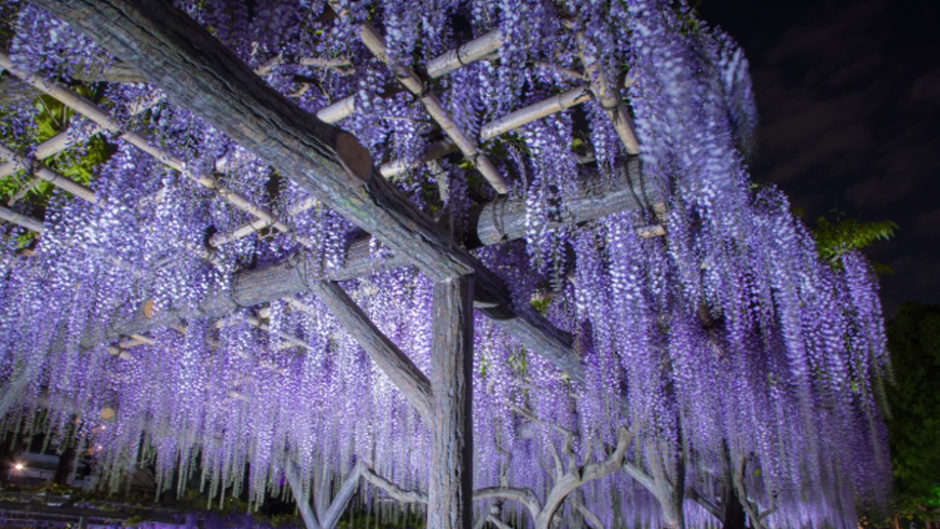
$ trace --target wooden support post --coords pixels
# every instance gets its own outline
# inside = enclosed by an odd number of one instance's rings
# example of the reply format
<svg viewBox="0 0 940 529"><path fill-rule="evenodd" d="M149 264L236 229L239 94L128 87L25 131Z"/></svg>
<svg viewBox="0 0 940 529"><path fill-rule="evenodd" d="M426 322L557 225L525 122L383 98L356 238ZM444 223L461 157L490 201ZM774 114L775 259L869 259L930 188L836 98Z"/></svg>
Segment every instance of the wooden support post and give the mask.
<svg viewBox="0 0 940 529"><path fill-rule="evenodd" d="M473 321L473 276L467 275L439 281L434 284L432 353L431 366L432 408L432 428L431 463L429 472L428 515L427 527L437 529L470 529L472 525L471 507L472 499L472 409Z"/></svg>

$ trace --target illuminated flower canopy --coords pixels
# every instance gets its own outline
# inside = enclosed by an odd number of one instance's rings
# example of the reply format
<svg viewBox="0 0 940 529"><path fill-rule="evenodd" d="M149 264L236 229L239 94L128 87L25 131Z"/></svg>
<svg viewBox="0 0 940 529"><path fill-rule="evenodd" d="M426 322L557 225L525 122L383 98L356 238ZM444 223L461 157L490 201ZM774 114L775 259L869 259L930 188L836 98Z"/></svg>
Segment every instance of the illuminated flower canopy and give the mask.
<svg viewBox="0 0 940 529"><path fill-rule="evenodd" d="M750 183L746 158L751 152L756 119L745 57L729 36L699 20L686 4L657 0L554 3L528 0L314 2L175 2L266 81L301 108L354 134L413 206L436 220L508 286L517 313L541 311L551 324L572 335L580 364L566 372L480 310L474 319L474 487L491 491L478 506L528 488L542 503L504 503L502 515L535 518L564 473L612 458L620 441L627 449L612 471L585 481L564 507L569 516L584 509L607 527L617 523L670 526L716 524L720 504L736 497L754 526L787 527L824 524L854 528L854 506L883 496L889 482L885 437L878 401L887 360L877 285L864 257L848 252L834 268L818 258L813 240L778 190ZM253 271L297 267L303 283L336 278L370 318L424 373L430 365L432 279L396 256L286 175L224 134L133 72L114 82L123 65L89 38L32 4L12 2L16 13L8 69L83 90L120 125L115 131L74 114L66 137L80 152L94 137L107 139L108 157L97 167L86 197L58 190L41 203L19 201L18 213L41 215L41 236L24 257L22 228L8 226L0 259L0 381L5 429L42 432L63 442L80 416L80 443L102 446L96 469L114 484L133 466L154 462L162 487L184 487L196 478L215 499L247 490L255 502L287 486L283 476L295 467L307 488L324 466L339 479L360 466L406 489L427 489L429 431L417 412L309 287L247 306L238 295ZM2 141L32 155L44 107L25 97L3 107ZM521 234L489 242L479 237L480 208L495 201L518 205ZM414 68L461 134L480 150L472 156L400 81L402 67ZM576 200L608 200L585 190L588 183L623 187L628 179L634 207L581 219ZM492 50L434 76L435 59L471 40L499 32ZM500 129L509 113L568 94L564 108ZM368 20L385 37L386 62L362 43L357 28ZM367 252L365 273L342 275L355 244ZM139 149L128 130L147 135L162 158ZM232 308L224 317L203 310L214 302ZM127 321L151 323L126 333ZM231 207L237 194L252 207Z"/></svg>

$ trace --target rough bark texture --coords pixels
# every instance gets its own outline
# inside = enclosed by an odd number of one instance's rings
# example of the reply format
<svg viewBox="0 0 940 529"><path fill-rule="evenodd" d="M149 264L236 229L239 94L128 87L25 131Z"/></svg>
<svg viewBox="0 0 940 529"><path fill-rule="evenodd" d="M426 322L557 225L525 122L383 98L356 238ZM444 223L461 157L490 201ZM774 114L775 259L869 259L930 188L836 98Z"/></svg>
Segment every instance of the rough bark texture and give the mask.
<svg viewBox="0 0 940 529"><path fill-rule="evenodd" d="M573 224L603 217L618 212L652 206L664 200L656 186L648 184L642 180L639 161L635 157L628 163L616 168L617 174L611 179L595 174L585 178L581 192L565 199L565 207L562 216L549 219L546 229L551 230L567 224ZM520 200L509 201L498 199L483 206L477 219L475 232L481 244L490 245L525 237L526 203Z"/></svg>
<svg viewBox="0 0 940 529"><path fill-rule="evenodd" d="M462 276L457 278L436 282L434 286L431 374L433 423L432 428L431 463L429 468L428 527L436 529L472 529L472 382L473 348L473 276Z"/></svg>

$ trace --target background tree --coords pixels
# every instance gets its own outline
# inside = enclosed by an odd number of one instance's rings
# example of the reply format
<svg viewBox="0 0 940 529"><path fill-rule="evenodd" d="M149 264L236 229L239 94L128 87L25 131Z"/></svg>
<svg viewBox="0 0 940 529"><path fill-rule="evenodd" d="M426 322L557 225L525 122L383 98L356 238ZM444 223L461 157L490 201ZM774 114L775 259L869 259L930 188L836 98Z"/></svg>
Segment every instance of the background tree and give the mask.
<svg viewBox="0 0 940 529"><path fill-rule="evenodd" d="M888 401L891 407L891 414L888 421L895 490L895 507L901 513L936 521L940 512L940 392L937 388L937 375L940 371L940 306L906 302L900 309L896 317L888 323L887 328L895 384L888 386Z"/></svg>

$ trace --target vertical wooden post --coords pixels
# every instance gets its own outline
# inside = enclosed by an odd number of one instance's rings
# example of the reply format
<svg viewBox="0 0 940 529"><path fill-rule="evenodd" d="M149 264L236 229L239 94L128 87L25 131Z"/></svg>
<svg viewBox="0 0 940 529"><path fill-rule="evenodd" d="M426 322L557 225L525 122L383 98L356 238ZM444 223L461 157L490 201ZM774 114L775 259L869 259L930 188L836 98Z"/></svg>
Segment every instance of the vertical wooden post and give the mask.
<svg viewBox="0 0 940 529"><path fill-rule="evenodd" d="M465 275L439 281L434 284L431 380L432 392L432 437L428 503L428 529L471 529L472 475L472 409L473 321L473 276Z"/></svg>

